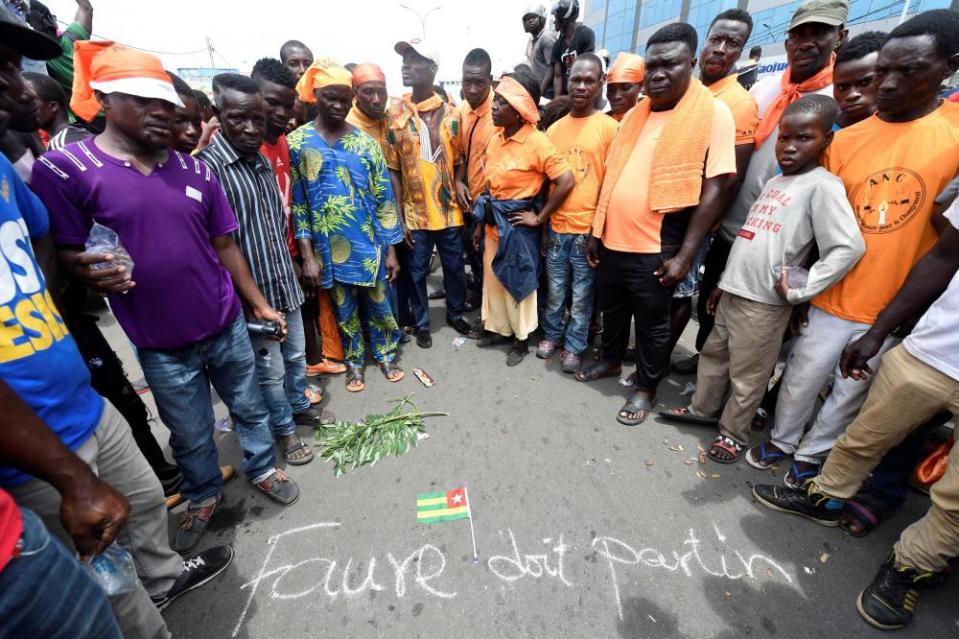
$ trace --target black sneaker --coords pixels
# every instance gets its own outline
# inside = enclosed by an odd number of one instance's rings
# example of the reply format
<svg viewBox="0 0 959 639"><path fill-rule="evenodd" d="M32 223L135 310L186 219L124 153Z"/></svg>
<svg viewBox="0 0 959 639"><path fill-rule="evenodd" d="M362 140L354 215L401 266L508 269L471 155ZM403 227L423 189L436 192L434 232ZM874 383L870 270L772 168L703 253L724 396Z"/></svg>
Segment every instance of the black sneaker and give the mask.
<svg viewBox="0 0 959 639"><path fill-rule="evenodd" d="M431 348L432 344L432 339L429 330L425 330L416 332L416 342L419 347L426 349Z"/></svg>
<svg viewBox="0 0 959 639"><path fill-rule="evenodd" d="M844 502L830 497L820 492L814 492L812 483L807 483L805 488L796 489L764 484L758 484L753 487L752 494L759 503L771 509L787 513L799 515L827 527L834 527L838 525Z"/></svg>
<svg viewBox="0 0 959 639"><path fill-rule="evenodd" d="M883 564L870 585L860 593L857 602L857 609L865 621L874 627L885 630L901 629L911 622L914 614L914 608L919 596L918 589L939 586L945 582L946 573L924 572L896 561L894 552Z"/></svg>
<svg viewBox="0 0 959 639"><path fill-rule="evenodd" d="M178 597L207 583L221 573L232 563L235 553L234 549L229 545L224 545L211 548L183 561L183 571L166 594L158 597L150 597L159 610L162 610Z"/></svg>

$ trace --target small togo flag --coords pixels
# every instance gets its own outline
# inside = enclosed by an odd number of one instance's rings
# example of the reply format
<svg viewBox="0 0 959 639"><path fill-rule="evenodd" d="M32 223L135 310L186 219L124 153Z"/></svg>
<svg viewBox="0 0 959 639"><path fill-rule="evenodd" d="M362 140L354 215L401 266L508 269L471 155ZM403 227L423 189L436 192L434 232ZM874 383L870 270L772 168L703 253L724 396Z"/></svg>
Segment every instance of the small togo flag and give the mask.
<svg viewBox="0 0 959 639"><path fill-rule="evenodd" d="M442 492L422 493L417 495L417 524L430 524L469 518L470 512L465 486Z"/></svg>

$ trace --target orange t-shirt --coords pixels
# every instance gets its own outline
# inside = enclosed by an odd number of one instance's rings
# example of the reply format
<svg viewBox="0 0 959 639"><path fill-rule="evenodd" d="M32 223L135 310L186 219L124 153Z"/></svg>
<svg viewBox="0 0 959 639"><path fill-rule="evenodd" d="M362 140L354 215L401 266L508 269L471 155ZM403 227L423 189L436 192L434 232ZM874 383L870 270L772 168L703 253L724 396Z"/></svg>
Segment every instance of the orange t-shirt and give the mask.
<svg viewBox="0 0 959 639"><path fill-rule="evenodd" d="M612 192L602 232L603 245L610 250L635 253L661 253L665 248L677 248L684 236L690 209L683 209L683 214L655 212L651 210L649 199L655 148L663 128L675 111L650 112L638 141L634 147ZM714 103L713 118L704 171L705 178L736 173L735 152L735 124L729 109L717 99Z"/></svg>
<svg viewBox="0 0 959 639"><path fill-rule="evenodd" d="M590 116L577 118L567 114L551 126L546 133L559 152L565 156L575 180L575 186L566 200L551 216L551 228L558 233L582 234L590 232L605 171L605 159L618 127L617 122L600 111Z"/></svg>
<svg viewBox="0 0 959 639"><path fill-rule="evenodd" d="M851 321L871 324L899 290L912 267L935 243L938 236L931 222L934 199L959 172L959 104L945 102L932 113L912 122L902 123L886 123L876 115L838 132L827 150L824 166L842 180L865 240L866 252L854 268L837 284L811 301L813 305L833 315Z"/></svg>
<svg viewBox="0 0 959 639"><path fill-rule="evenodd" d="M537 130L525 123L511 138L504 138L503 129L498 127L489 142L485 152L484 171L491 195L497 199L522 199L535 197L539 193L547 179L554 180L570 170L565 158L560 154L545 133ZM497 235L495 226L486 225L487 234Z"/></svg>
<svg viewBox="0 0 959 639"><path fill-rule="evenodd" d="M461 119L461 125L459 131L459 140L460 152L467 169L468 186L473 198L479 197L485 185L483 166L483 155L489 141L497 129L492 123L491 107L494 93L490 91L488 99L475 110L464 100L458 107Z"/></svg>
<svg viewBox="0 0 959 639"><path fill-rule="evenodd" d="M754 144L755 138L755 133L759 120L759 115L757 102L749 92L739 84L737 75L730 75L712 84L707 87L716 98L722 101L729 107L734 119L736 130L735 144Z"/></svg>

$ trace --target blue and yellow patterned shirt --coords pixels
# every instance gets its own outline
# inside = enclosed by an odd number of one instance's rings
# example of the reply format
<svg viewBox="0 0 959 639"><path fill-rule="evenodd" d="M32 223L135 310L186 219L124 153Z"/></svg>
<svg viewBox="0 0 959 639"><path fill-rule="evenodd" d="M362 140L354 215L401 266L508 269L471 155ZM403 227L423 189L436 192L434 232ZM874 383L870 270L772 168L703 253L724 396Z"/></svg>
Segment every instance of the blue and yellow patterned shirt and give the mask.
<svg viewBox="0 0 959 639"><path fill-rule="evenodd" d="M386 248L402 241L403 237L388 170L380 145L373 137L356 129L343 136L331 147L316 130L312 122L301 127L288 136L292 190L292 210L296 239L312 238L321 268L321 286L330 289L334 282L364 286L372 286L385 276L384 259Z"/></svg>

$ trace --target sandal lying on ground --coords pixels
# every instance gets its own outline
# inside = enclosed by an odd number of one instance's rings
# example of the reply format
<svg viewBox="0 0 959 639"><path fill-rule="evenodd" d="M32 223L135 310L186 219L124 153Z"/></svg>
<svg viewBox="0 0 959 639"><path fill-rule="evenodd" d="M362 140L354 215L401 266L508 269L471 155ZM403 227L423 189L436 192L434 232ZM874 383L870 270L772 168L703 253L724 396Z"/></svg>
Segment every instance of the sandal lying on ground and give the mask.
<svg viewBox="0 0 959 639"><path fill-rule="evenodd" d="M864 494L860 494L846 501L839 523L840 527L846 532L855 537L860 538L867 535L880 525L883 519L892 509L882 501Z"/></svg>
<svg viewBox="0 0 959 639"><path fill-rule="evenodd" d="M761 470L767 470L773 465L789 455L770 442L764 442L757 446L750 448L746 455L746 461L752 467Z"/></svg>
<svg viewBox="0 0 959 639"><path fill-rule="evenodd" d="M350 392L362 392L365 388L365 381L363 368L350 365L346 372L346 389Z"/></svg>
<svg viewBox="0 0 959 639"><path fill-rule="evenodd" d="M391 362L384 362L380 363L380 368L384 376L389 382L394 383L403 379L405 375L404 371L395 362L389 361Z"/></svg>
<svg viewBox="0 0 959 639"><path fill-rule="evenodd" d="M690 406L659 411L658 415L668 421L688 424L708 426L714 426L718 424L718 418L699 415L693 412Z"/></svg>
<svg viewBox="0 0 959 639"><path fill-rule="evenodd" d="M635 426L641 424L648 418L653 406L650 400L643 391L636 391L620 410L616 418L619 423L628 426ZM641 417L630 417L638 413L643 413Z"/></svg>
<svg viewBox="0 0 959 639"><path fill-rule="evenodd" d="M809 480L819 475L821 471L821 465L811 463L807 462L795 461L783 479L784 485L790 488L800 488Z"/></svg>
<svg viewBox="0 0 959 639"><path fill-rule="evenodd" d="M287 438L278 438L278 442L287 441L283 451L284 460L289 464L295 466L309 464L313 459L314 455L311 447L301 439L294 435ZM301 450L305 450L307 454L303 455L297 455Z"/></svg>
<svg viewBox="0 0 959 639"><path fill-rule="evenodd" d="M603 360L597 362L578 371L575 376L577 381L586 382L590 382L609 377L618 376L622 373L622 368L621 364L612 366Z"/></svg>
<svg viewBox="0 0 959 639"><path fill-rule="evenodd" d="M715 439L708 452L708 456L713 462L724 464L732 464L737 462L742 455L744 446L727 436L720 434Z"/></svg>

